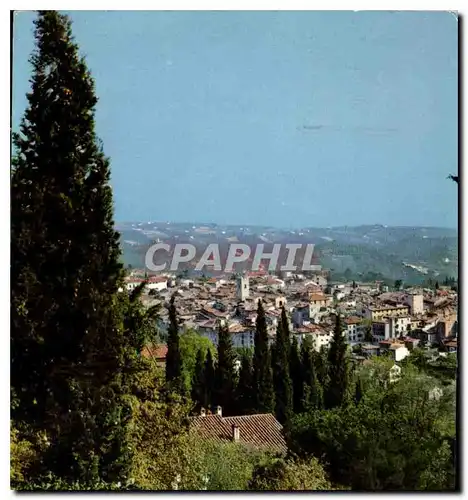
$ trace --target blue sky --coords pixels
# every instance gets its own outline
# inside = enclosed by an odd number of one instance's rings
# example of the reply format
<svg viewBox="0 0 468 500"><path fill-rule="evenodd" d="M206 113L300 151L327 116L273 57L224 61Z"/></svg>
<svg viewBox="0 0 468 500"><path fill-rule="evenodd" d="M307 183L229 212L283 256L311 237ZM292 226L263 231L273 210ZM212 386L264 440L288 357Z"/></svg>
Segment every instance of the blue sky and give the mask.
<svg viewBox="0 0 468 500"><path fill-rule="evenodd" d="M437 12L134 12L70 11L74 35L95 79L98 97L97 130L111 159L116 220L160 220L273 225L287 227L373 224L443 226L457 227L457 186L445 177L458 171L457 131L458 127L457 61L458 25L454 14ZM31 68L27 60L33 48L33 12L16 14L14 41L13 127L17 127L25 106Z"/></svg>

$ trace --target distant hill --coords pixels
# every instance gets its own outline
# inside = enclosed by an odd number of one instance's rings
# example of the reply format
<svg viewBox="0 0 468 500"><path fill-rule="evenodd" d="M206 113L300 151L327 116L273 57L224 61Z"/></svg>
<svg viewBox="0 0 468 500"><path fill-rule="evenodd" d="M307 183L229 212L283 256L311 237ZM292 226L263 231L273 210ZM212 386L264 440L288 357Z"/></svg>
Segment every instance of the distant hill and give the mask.
<svg viewBox="0 0 468 500"><path fill-rule="evenodd" d="M288 230L264 226L243 226L200 223L136 222L118 223L116 227L121 234L124 264L143 267L145 253L149 246L156 241L165 242L172 245L178 242L190 242L202 251L210 243L218 243L226 252L230 242L238 242L253 245L260 243L265 243L265 250L274 243L314 243L320 263L324 268L331 269L331 274L339 277L344 273L357 280L369 273L381 275L390 280L402 279L410 283L417 283L429 278L441 278L458 275L458 234L455 229L432 227L401 227L377 225L366 225L351 227L307 228Z"/></svg>

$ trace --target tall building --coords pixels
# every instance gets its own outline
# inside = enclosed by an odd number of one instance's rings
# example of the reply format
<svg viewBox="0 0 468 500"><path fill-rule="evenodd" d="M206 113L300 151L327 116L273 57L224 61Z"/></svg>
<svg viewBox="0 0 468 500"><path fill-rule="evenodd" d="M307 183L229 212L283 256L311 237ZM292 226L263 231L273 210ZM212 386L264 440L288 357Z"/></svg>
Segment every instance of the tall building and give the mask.
<svg viewBox="0 0 468 500"><path fill-rule="evenodd" d="M249 297L249 280L248 276L239 276L237 279L237 296L239 300L243 301Z"/></svg>
<svg viewBox="0 0 468 500"><path fill-rule="evenodd" d="M424 299L422 294L409 294L406 298L406 303L409 305L410 309L410 314L414 315L421 314L424 312Z"/></svg>

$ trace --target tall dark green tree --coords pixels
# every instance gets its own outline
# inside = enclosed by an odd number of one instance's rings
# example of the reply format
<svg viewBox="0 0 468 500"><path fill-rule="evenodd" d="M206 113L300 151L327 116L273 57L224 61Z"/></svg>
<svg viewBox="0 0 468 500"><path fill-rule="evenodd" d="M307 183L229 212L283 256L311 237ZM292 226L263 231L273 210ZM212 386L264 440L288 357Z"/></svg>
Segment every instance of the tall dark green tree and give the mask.
<svg viewBox="0 0 468 500"><path fill-rule="evenodd" d="M214 401L215 383L215 369L212 355L210 349L208 349L206 354L204 374L205 385L203 395L203 403L202 407L206 409L212 406Z"/></svg>
<svg viewBox="0 0 468 500"><path fill-rule="evenodd" d="M176 308L175 303L175 295L172 295L169 306L169 319L168 338L167 345L168 349L166 357L166 364L165 368L166 372L166 382L169 389L179 393L183 392L182 369L182 360L180 350L179 328Z"/></svg>
<svg viewBox="0 0 468 500"><path fill-rule="evenodd" d="M274 412L274 391L271 364L271 354L268 344L268 332L264 308L261 300L258 301L256 324L254 353L253 364L253 381L254 403L256 411L260 413L269 412Z"/></svg>
<svg viewBox="0 0 468 500"><path fill-rule="evenodd" d="M335 326L333 337L328 354L328 375L329 377L325 400L327 408L332 408L341 406L346 402L349 383L349 371L347 351L340 315L336 315Z"/></svg>
<svg viewBox="0 0 468 500"><path fill-rule="evenodd" d="M259 409L260 412L265 413L275 413L275 395L273 374L272 359L272 349L267 346L267 351L266 364L264 368L264 377L262 385L263 393L261 402L262 404Z"/></svg>
<svg viewBox="0 0 468 500"><path fill-rule="evenodd" d="M324 346L322 346L319 351L314 354L316 370L319 382L324 391L328 383L329 378L328 371L328 349Z"/></svg>
<svg viewBox="0 0 468 500"><path fill-rule="evenodd" d="M301 409L302 391L302 386L303 382L301 361L298 343L296 336L293 336L290 345L289 365L290 371L290 377L292 382L293 394L293 409L294 413L298 413Z"/></svg>
<svg viewBox="0 0 468 500"><path fill-rule="evenodd" d="M278 421L284 425L287 425L291 418L293 413L292 384L290 376L289 363L290 348L289 337L289 328L287 316L283 306L282 311L281 319L278 323L275 342L273 349L274 354L273 371L273 376L275 391L275 410Z"/></svg>
<svg viewBox="0 0 468 500"><path fill-rule="evenodd" d="M319 380L316 367L316 363L320 355L314 351L312 346L307 341L303 341L301 348L301 356L303 380L302 411L307 411L311 409L321 409L323 406L323 388Z"/></svg>
<svg viewBox="0 0 468 500"><path fill-rule="evenodd" d="M70 20L54 11L41 11L35 22L35 49L30 60L32 65L31 90L27 95L28 104L18 132L13 135L14 150L11 179L11 366L12 418L32 429L46 431L50 444L42 462L45 468L66 481L70 479L91 483L99 479L111 480L124 478L128 454L124 436L128 410L122 399L124 392L121 380L129 344L123 334L115 297L122 277L118 232L114 231L112 193L109 183L110 164L95 133L94 117L97 100L93 81L73 39Z"/></svg>
<svg viewBox="0 0 468 500"><path fill-rule="evenodd" d="M198 349L197 355L194 375L192 380L191 389L191 399L195 406L195 410L198 411L202 408L206 409L208 405L206 388L205 373L205 361L206 357L204 352L202 349Z"/></svg>
<svg viewBox="0 0 468 500"><path fill-rule="evenodd" d="M289 346L291 341L290 336L290 325L288 317L284 306L282 307L281 316L281 322L284 339L286 344Z"/></svg>
<svg viewBox="0 0 468 500"><path fill-rule="evenodd" d="M219 326L218 335L217 360L215 374L215 384L216 389L215 396L215 404L222 407L225 415L231 414L234 408L236 379L236 370L235 365L236 357L234 352L230 333L227 325L223 324Z"/></svg>
<svg viewBox="0 0 468 500"><path fill-rule="evenodd" d="M247 415L252 413L254 407L253 394L253 375L251 358L245 351L242 355L238 383L236 389L236 407L238 410L238 414L243 415Z"/></svg>

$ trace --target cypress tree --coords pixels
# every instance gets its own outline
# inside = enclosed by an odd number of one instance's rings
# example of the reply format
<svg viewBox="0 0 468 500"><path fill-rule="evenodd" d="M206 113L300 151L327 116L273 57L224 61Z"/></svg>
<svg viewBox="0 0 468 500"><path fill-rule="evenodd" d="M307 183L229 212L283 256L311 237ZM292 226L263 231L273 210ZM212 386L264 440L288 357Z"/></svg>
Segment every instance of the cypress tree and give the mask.
<svg viewBox="0 0 468 500"><path fill-rule="evenodd" d="M326 347L322 346L319 351L314 354L316 369L319 383L323 390L327 387L329 378L328 377L328 352Z"/></svg>
<svg viewBox="0 0 468 500"><path fill-rule="evenodd" d="M235 397L236 374L235 365L235 355L232 344L231 336L227 325L220 325L218 335L217 361L215 375L215 385L216 389L215 400L215 404L221 406L226 415L230 414L233 409L233 404Z"/></svg>
<svg viewBox="0 0 468 500"><path fill-rule="evenodd" d="M293 336L290 346L289 366L290 370L290 376L292 384L293 392L293 409L294 413L298 413L301 409L302 389L303 380L302 373L301 361L299 352L299 348L296 336Z"/></svg>
<svg viewBox="0 0 468 500"><path fill-rule="evenodd" d="M328 356L329 379L326 394L326 404L327 408L332 408L342 406L346 401L349 382L349 374L347 352L347 346L344 338L340 315L336 315L336 320L333 338L329 349Z"/></svg>
<svg viewBox="0 0 468 500"><path fill-rule="evenodd" d="M273 375L272 362L272 350L267 347L266 363L264 367L264 376L262 385L263 391L262 395L261 404L259 411L262 413L275 413L275 395Z"/></svg>
<svg viewBox="0 0 468 500"><path fill-rule="evenodd" d="M268 346L268 336L266 320L263 305L261 300L258 301L256 324L253 369L254 405L257 412L261 413L268 412L274 412L274 391L271 366L271 353Z"/></svg>
<svg viewBox="0 0 468 500"><path fill-rule="evenodd" d="M92 484L99 479L124 480L128 459L124 433L129 410L123 402L124 389L121 380L128 346L120 328L121 320L116 304L116 295L122 276L118 233L114 231L112 193L109 183L110 164L95 133L94 118L97 100L94 90L94 83L73 39L70 20L54 11L40 11L35 22L36 47L30 60L32 67L31 90L27 95L28 104L18 133L13 134L14 156L12 163L11 187L11 360L12 418L35 431L46 431L50 445L42 460L46 470L65 480L76 480Z"/></svg>
<svg viewBox="0 0 468 500"><path fill-rule="evenodd" d="M205 361L205 365L204 374L205 385L203 394L202 407L207 409L212 405L214 401L215 381L215 372L212 354L210 349L208 349Z"/></svg>
<svg viewBox="0 0 468 500"><path fill-rule="evenodd" d="M288 320L283 306L281 320L278 324L274 348L274 361L273 366L275 394L275 407L276 417L281 424L288 424L292 416L292 386L289 369L289 360L290 348L288 330Z"/></svg>
<svg viewBox="0 0 468 500"><path fill-rule="evenodd" d="M236 390L236 403L238 410L238 414L245 415L251 414L254 406L253 397L253 378L251 358L245 351L242 356L238 384Z"/></svg>
<svg viewBox="0 0 468 500"><path fill-rule="evenodd" d="M317 358L316 353L312 349L308 342L304 341L301 347L301 359L303 379L303 389L301 409L303 411L307 411L311 409L321 409L323 405L323 389L319 381L315 364Z"/></svg>
<svg viewBox="0 0 468 500"><path fill-rule="evenodd" d="M182 362L180 350L180 346L179 331L177 313L175 305L175 295L172 295L169 306L169 319L168 338L167 345L168 349L166 357L166 382L169 389L179 393L183 393L182 380Z"/></svg>
<svg viewBox="0 0 468 500"><path fill-rule="evenodd" d="M202 408L207 408L208 400L207 402L206 394L205 385L206 387L205 378L205 356L203 350L199 349L197 353L196 363L194 375L192 380L191 397L192 401L195 406L195 410L198 411Z"/></svg>
<svg viewBox="0 0 468 500"><path fill-rule="evenodd" d="M285 342L289 347L290 341L290 335L289 322L284 305L282 308L281 315L281 320L282 330L285 341Z"/></svg>

